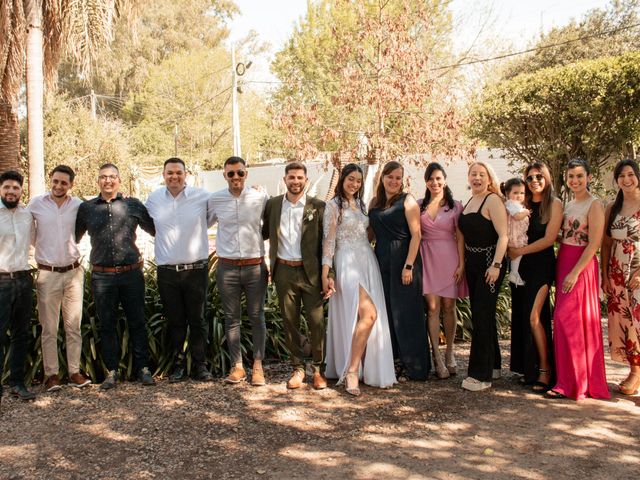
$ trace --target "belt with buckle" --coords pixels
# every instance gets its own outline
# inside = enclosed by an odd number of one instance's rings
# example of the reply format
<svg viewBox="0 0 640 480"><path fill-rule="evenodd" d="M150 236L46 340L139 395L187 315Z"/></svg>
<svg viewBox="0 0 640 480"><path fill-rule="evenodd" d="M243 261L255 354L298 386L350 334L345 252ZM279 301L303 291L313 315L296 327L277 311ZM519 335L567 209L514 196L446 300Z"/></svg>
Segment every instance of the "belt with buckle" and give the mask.
<svg viewBox="0 0 640 480"><path fill-rule="evenodd" d="M99 273L121 273L139 269L143 266L144 261L141 261L136 263L128 265L118 266L114 266L112 267L108 266L92 265L92 272Z"/></svg>
<svg viewBox="0 0 640 480"><path fill-rule="evenodd" d="M72 264L67 266L61 267L50 266L45 264L42 264L38 263L37 265L38 269L54 272L60 273L64 273L77 268L80 266L80 263L81 262L77 261Z"/></svg>
<svg viewBox="0 0 640 480"><path fill-rule="evenodd" d="M162 265L158 265L158 268L164 269L177 272L191 270L197 270L207 268L208 264L208 260L200 260L194 263L184 264Z"/></svg>
<svg viewBox="0 0 640 480"><path fill-rule="evenodd" d="M32 270L21 270L23 271L9 272L0 272L0 278L8 278L12 279L24 276L32 275L30 274L34 271Z"/></svg>
<svg viewBox="0 0 640 480"><path fill-rule="evenodd" d="M277 257L276 262L277 264L281 264L286 265L292 267L298 267L303 266L303 262L302 260L296 261L282 259Z"/></svg>
<svg viewBox="0 0 640 480"><path fill-rule="evenodd" d="M229 264L235 266L247 266L260 265L263 261L263 257L250 258L244 259L234 259L219 257L219 260L224 263Z"/></svg>

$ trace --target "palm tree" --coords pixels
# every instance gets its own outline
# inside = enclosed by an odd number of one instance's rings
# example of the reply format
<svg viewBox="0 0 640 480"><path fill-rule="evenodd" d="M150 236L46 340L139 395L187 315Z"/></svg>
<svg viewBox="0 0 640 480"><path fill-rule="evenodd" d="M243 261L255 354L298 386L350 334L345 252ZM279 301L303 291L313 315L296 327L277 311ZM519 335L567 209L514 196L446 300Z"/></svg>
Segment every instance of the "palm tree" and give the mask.
<svg viewBox="0 0 640 480"><path fill-rule="evenodd" d="M18 168L20 152L18 117L18 99L22 88L23 70L26 57L26 80L28 136L29 182L29 196L44 192L44 161L43 106L45 78L49 86L53 86L61 53L65 52L73 58L83 79L90 78L92 62L97 52L111 41L113 21L124 8L132 6L133 0L0 0L0 171L10 168Z"/></svg>

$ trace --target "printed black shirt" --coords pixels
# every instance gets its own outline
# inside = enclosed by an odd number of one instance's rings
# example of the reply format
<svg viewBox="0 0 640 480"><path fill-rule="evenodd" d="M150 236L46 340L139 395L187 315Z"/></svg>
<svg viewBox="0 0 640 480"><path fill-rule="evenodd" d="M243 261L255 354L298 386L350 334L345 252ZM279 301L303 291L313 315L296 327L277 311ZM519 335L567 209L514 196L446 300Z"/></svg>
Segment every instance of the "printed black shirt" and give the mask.
<svg viewBox="0 0 640 480"><path fill-rule="evenodd" d="M143 203L134 198L124 198L119 193L116 198L111 201L106 201L100 196L82 203L79 208L77 215L75 229L76 240L78 243L87 231L91 238L90 264L110 267L134 264L140 261L140 253L135 243L136 239L136 228L139 226L151 235L155 235L155 229L153 221Z"/></svg>

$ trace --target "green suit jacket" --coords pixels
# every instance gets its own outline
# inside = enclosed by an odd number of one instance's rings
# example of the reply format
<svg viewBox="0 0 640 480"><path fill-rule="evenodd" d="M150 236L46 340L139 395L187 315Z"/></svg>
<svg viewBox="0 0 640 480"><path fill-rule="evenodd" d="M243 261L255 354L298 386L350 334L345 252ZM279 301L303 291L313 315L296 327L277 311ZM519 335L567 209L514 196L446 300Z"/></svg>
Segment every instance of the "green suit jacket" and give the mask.
<svg viewBox="0 0 640 480"><path fill-rule="evenodd" d="M323 229L323 219L325 203L317 198L307 196L303 214L301 238L301 250L304 270L311 284L321 286L321 272ZM262 230L264 239L270 241L269 256L271 277L274 278L277 265L276 261L280 234L280 222L284 194L268 200L264 213Z"/></svg>

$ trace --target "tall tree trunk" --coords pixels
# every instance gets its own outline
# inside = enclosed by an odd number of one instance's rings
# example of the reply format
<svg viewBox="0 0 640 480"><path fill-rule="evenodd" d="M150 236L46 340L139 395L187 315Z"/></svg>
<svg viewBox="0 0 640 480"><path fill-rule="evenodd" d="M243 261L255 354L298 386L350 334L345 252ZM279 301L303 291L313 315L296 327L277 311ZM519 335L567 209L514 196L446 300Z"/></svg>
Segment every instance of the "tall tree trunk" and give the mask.
<svg viewBox="0 0 640 480"><path fill-rule="evenodd" d="M7 170L19 170L20 147L19 126L16 110L11 104L0 101L0 172Z"/></svg>
<svg viewBox="0 0 640 480"><path fill-rule="evenodd" d="M29 175L29 197L44 193L45 189L44 172L44 151L43 106L44 92L42 10L42 0L25 0L25 12L27 20L27 47L26 51L27 67L26 75L27 97L28 145Z"/></svg>

